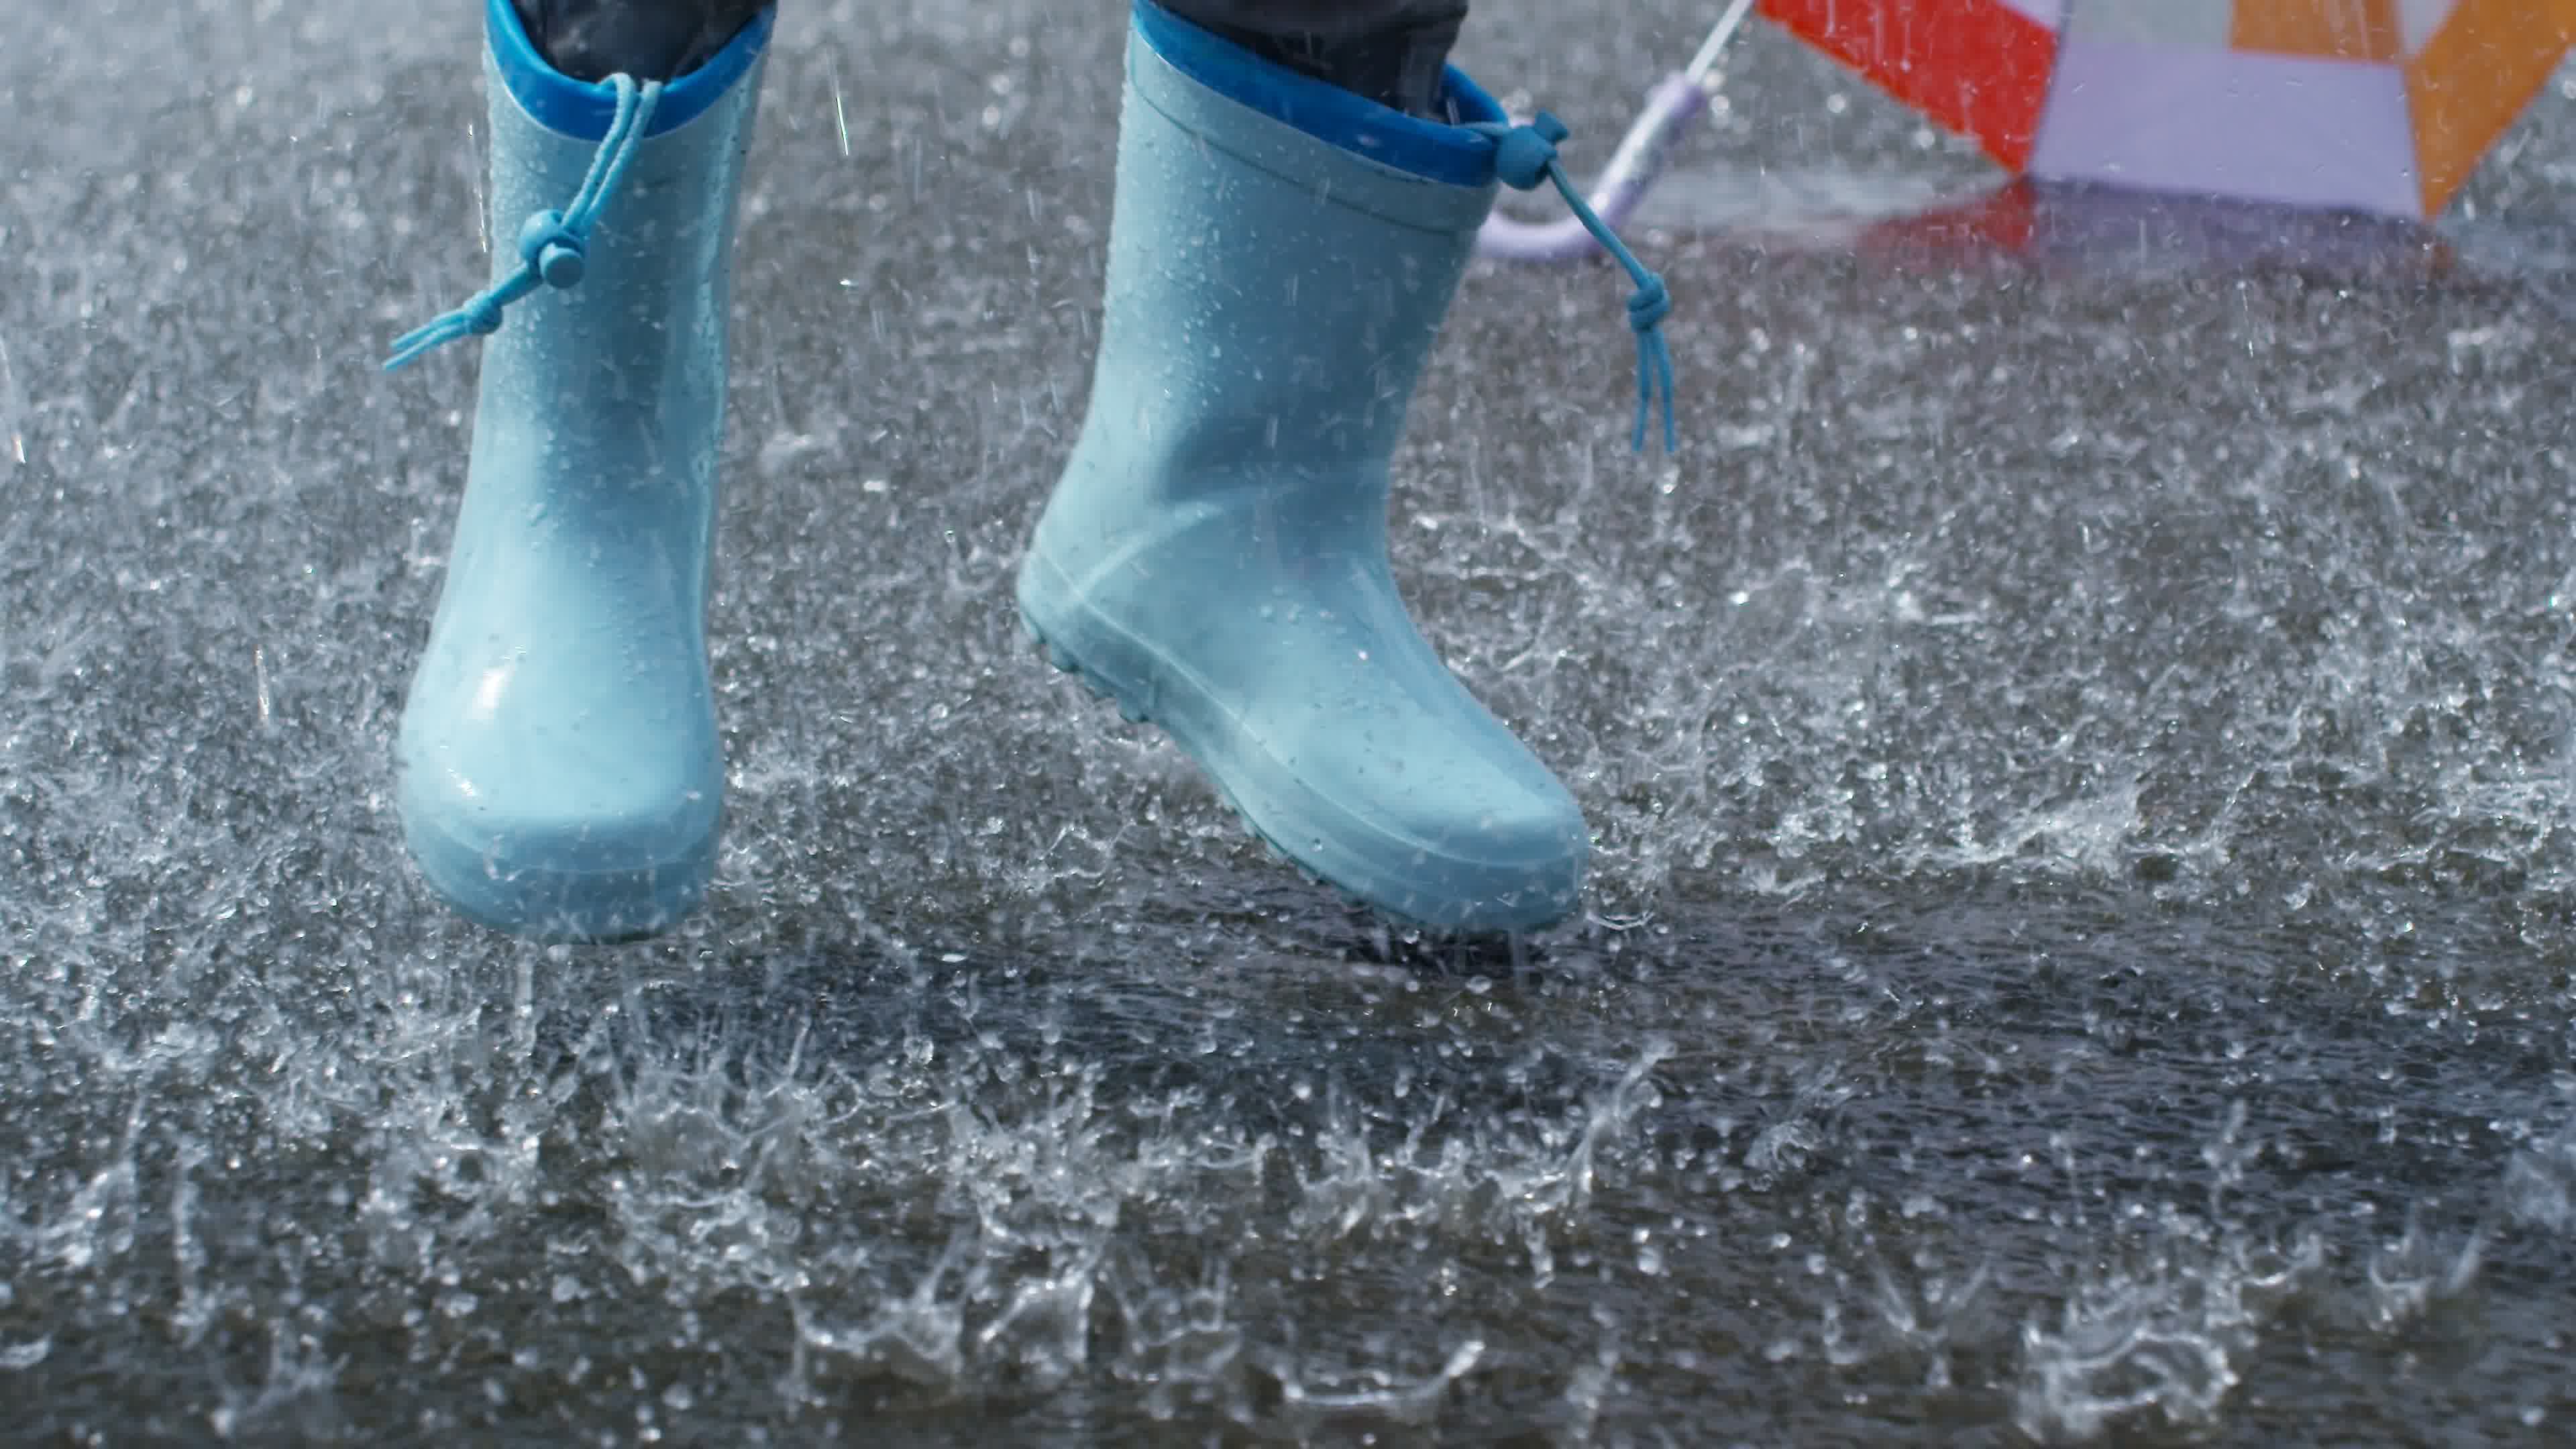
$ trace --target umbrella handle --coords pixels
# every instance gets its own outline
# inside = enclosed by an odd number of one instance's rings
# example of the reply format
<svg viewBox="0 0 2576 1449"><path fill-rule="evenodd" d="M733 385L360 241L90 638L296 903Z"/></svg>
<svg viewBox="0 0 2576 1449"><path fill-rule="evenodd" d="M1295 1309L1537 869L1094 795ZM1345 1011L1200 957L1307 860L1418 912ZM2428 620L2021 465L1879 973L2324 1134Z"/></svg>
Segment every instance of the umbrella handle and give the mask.
<svg viewBox="0 0 2576 1449"><path fill-rule="evenodd" d="M1658 85L1600 176L1588 202L1604 223L1616 229L1632 214L1661 171L1670 147L1707 108L1712 97L1704 82L1676 73ZM1521 222L1496 213L1479 230L1476 246L1479 255L1517 261L1552 262L1572 260L1598 252L1600 246L1578 219L1541 224Z"/></svg>

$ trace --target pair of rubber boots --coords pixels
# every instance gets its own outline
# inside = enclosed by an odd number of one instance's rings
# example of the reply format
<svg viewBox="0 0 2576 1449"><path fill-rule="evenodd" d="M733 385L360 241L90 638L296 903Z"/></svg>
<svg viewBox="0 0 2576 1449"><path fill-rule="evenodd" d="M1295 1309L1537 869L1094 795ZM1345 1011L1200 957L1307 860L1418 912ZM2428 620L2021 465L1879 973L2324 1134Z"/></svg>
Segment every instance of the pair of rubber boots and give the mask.
<svg viewBox="0 0 2576 1449"><path fill-rule="evenodd" d="M1388 468L1417 379L1495 196L1500 108L1454 68L1446 78L1451 125L1414 118L1272 64L1140 0L1132 14L1103 329L1086 424L1019 574L1021 616L1056 665L1171 733L1259 833L1292 862L1390 916L1450 931L1525 931L1564 918L1576 904L1589 844L1569 791L1444 667L1407 615L1387 559ZM715 865L724 780L704 637L725 390L731 216L772 21L765 13L710 63L666 85L574 82L544 63L506 0L490 0L487 27L495 245L503 270L490 291L399 344L397 364L450 339L485 335L469 476L439 607L401 724L399 802L408 846L433 887L467 917L538 939L600 942L661 932L701 902Z"/></svg>

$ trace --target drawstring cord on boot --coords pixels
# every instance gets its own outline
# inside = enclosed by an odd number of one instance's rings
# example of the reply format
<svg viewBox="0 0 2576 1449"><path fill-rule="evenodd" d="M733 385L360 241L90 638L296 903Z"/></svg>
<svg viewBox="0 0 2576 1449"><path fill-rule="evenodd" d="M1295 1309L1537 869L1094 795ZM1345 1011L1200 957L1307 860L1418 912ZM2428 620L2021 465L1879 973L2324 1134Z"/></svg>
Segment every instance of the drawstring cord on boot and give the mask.
<svg viewBox="0 0 2576 1449"><path fill-rule="evenodd" d="M1632 447L1642 452L1654 403L1661 398L1665 452L1677 451L1673 369L1669 346L1659 326L1672 307L1667 287L1657 274L1644 266L1590 207L1561 166L1555 145L1570 135L1569 128L1553 115L1542 111L1526 126L1476 122L1467 128L1495 139L1498 179L1517 190L1534 191L1544 180L1553 182L1578 221L1628 273L1636 288L1627 302L1629 324L1637 336L1639 398Z"/></svg>
<svg viewBox="0 0 2576 1449"><path fill-rule="evenodd" d="M581 187L565 209L540 211L527 219L517 240L521 264L514 272L450 312L397 339L384 370L395 371L453 340L497 332L505 309L543 285L565 290L579 283L586 269L586 249L592 227L631 165L663 91L662 82L639 83L621 73L609 78L616 91L616 111Z"/></svg>

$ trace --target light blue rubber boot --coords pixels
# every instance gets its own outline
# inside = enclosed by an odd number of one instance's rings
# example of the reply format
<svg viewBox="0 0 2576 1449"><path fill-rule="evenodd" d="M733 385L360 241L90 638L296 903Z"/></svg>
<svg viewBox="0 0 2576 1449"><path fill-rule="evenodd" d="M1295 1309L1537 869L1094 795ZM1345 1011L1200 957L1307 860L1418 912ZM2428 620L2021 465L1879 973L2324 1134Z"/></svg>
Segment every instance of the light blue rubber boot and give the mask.
<svg viewBox="0 0 2576 1449"><path fill-rule="evenodd" d="M1556 170L1548 137L1505 126L1496 102L1455 69L1447 76L1454 126L1416 119L1268 63L1145 2L1133 10L1101 339L1086 424L1018 575L1019 608L1055 664L1171 734L1258 833L1294 863L1390 916L1450 931L1525 931L1559 920L1576 907L1589 851L1586 824L1570 792L1444 666L1410 619L1389 569L1388 470L1417 380L1495 197L1498 157L1518 131L1523 187Z"/></svg>
<svg viewBox="0 0 2576 1449"><path fill-rule="evenodd" d="M667 85L577 82L550 68L526 38L509 0L489 0L487 63L496 280L491 290L397 343L396 367L451 339L485 334L469 473L437 614L401 720L399 804L408 846L426 878L455 909L482 923L546 940L597 941L652 935L701 902L714 864L724 782L704 637L727 368L727 321L733 209L773 16L765 13L711 62Z"/></svg>

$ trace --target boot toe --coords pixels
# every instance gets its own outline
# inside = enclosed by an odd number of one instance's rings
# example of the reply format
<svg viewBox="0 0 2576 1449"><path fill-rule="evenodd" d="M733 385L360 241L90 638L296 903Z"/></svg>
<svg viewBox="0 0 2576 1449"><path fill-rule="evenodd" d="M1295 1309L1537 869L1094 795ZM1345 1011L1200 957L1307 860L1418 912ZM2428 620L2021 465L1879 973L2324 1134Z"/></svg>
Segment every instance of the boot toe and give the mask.
<svg viewBox="0 0 2576 1449"><path fill-rule="evenodd" d="M592 942L637 938L660 932L696 908L712 876L720 810L720 784L713 761L691 760L687 751L642 750L580 768L560 758L529 765L542 751L469 752L432 748L407 758L400 797L407 845L428 881L453 908L483 924L540 940Z"/></svg>
<svg viewBox="0 0 2576 1449"><path fill-rule="evenodd" d="M1536 758L1480 710L1466 705L1436 733L1403 732L1400 741L1380 732L1331 728L1320 719L1300 720L1295 741L1238 739L1229 747L1193 749L1261 834L1295 863L1387 914L1437 929L1474 933L1534 930L1553 924L1575 910L1588 861L1588 830L1575 799Z"/></svg>
<svg viewBox="0 0 2576 1449"><path fill-rule="evenodd" d="M1382 789L1349 798L1365 805L1341 810L1353 826L1338 849L1327 839L1307 842L1320 855L1339 856L1334 869L1322 872L1392 914L1442 929L1475 933L1535 930L1561 921L1575 909L1589 857L1588 829L1571 794L1532 759L1528 775L1478 772L1484 779L1446 780L1416 791Z"/></svg>
<svg viewBox="0 0 2576 1449"><path fill-rule="evenodd" d="M1244 570L1209 578L1203 549L1167 549L1156 560L1150 594L1085 598L1042 548L1032 551L1019 580L1023 618L1062 666L1068 664L1134 714L1154 719L1208 774L1253 830L1293 864L1387 915L1439 930L1474 933L1530 931L1559 922L1576 910L1589 858L1589 832L1573 795L1520 740L1466 691L1415 632L1391 585L1373 570L1334 605L1243 582Z"/></svg>

